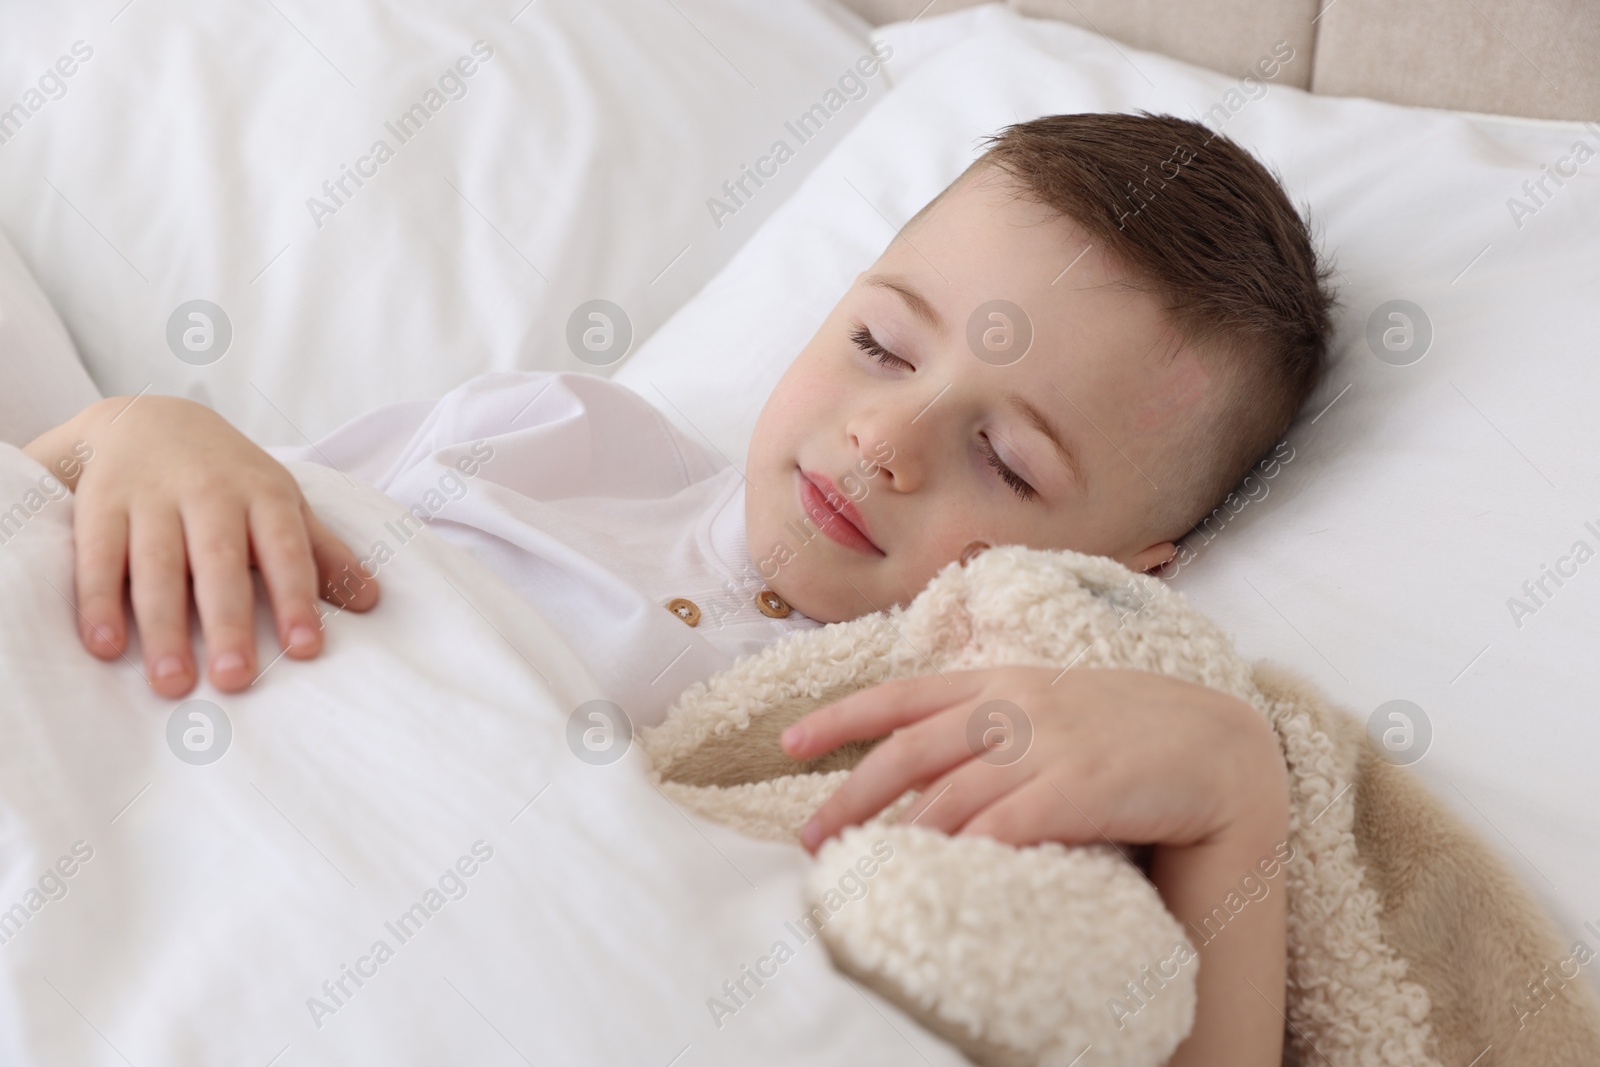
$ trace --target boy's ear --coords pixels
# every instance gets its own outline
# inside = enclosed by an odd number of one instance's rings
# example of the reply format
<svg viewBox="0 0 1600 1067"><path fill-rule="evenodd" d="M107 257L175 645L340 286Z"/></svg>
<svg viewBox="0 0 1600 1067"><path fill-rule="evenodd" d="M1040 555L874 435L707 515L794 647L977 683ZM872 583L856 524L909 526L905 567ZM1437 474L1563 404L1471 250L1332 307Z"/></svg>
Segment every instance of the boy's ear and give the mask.
<svg viewBox="0 0 1600 1067"><path fill-rule="evenodd" d="M1177 551L1175 543L1166 541L1145 548L1124 562L1125 566L1136 572L1145 573L1163 565L1175 557Z"/></svg>

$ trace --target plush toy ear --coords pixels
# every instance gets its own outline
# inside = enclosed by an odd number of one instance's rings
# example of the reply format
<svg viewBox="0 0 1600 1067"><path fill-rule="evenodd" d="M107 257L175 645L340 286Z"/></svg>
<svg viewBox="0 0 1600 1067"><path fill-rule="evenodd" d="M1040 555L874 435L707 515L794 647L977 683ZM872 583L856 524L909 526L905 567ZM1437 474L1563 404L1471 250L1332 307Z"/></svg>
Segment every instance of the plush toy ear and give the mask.
<svg viewBox="0 0 1600 1067"><path fill-rule="evenodd" d="M877 744L877 740L852 742L813 760L799 761L788 756L781 748L780 737L785 728L825 703L805 697L784 699L753 711L745 727L708 735L702 743L672 762L662 773L662 780L691 785L724 787L764 781L786 775L820 774L853 768L862 756Z"/></svg>
<svg viewBox="0 0 1600 1067"><path fill-rule="evenodd" d="M883 615L877 615L794 634L708 680L686 688L659 727L642 730L637 738L662 792L679 805L757 837L798 843L800 828L875 742L856 742L812 761L794 761L781 750L781 731L810 711L891 677L889 651L899 638ZM914 799L908 795L883 816L891 817Z"/></svg>
<svg viewBox="0 0 1600 1067"><path fill-rule="evenodd" d="M1054 844L1018 849L984 837L949 836L912 825L871 825L849 829L822 847L806 884L810 910L798 930L807 937L819 932L840 968L895 1003L985 1067L1084 1064L1148 1067L1164 1064L1193 1025L1198 954L1144 875L1108 845L1066 848Z"/></svg>
<svg viewBox="0 0 1600 1067"><path fill-rule="evenodd" d="M779 741L782 731L809 712L891 677L888 652L899 638L882 614L794 634L756 655L742 659L707 682L693 684L681 694L660 726L640 731L639 740L658 780L696 787L727 787L766 781L783 776L827 773L853 767L875 742L854 743L812 761L794 761L783 752Z"/></svg>

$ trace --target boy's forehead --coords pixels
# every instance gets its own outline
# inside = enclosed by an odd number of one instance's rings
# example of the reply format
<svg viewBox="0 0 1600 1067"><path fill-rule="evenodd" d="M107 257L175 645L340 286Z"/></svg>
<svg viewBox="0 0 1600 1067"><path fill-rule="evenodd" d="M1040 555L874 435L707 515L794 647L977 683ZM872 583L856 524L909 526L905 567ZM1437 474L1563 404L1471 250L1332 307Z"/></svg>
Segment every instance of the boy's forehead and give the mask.
<svg viewBox="0 0 1600 1067"><path fill-rule="evenodd" d="M1078 325L1143 327L1146 334L1160 316L1157 306L1142 307L1130 301L1123 271L1078 222L1026 197L1010 178L990 167L957 181L926 214L894 239L870 272L870 277L899 276L953 327L962 327L978 306L1000 299L1016 304L1039 326L1076 320Z"/></svg>
<svg viewBox="0 0 1600 1067"><path fill-rule="evenodd" d="M942 251L951 249L984 255L995 253L1038 253L1048 251L1052 245L1071 244L1081 248L1090 241L1081 225L1029 197L1014 179L994 167L983 167L956 180L927 210L926 214L902 232L913 249L929 243ZM903 242L895 241L891 249Z"/></svg>

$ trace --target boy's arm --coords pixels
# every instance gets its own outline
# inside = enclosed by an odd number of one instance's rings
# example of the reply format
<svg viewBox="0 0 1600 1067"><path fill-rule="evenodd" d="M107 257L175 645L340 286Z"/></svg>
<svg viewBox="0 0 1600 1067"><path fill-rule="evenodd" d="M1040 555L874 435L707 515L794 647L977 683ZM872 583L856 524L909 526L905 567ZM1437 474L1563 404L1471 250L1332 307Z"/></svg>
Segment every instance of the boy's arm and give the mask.
<svg viewBox="0 0 1600 1067"><path fill-rule="evenodd" d="M335 580L361 574L354 554L316 520L289 471L207 407L181 398L145 395L102 399L28 444L23 450L76 493L74 511L75 583L80 639L93 654L108 659L123 655L127 638L123 596L127 586L141 637L145 675L153 689L169 698L186 694L198 680L188 633L189 575L204 634L209 680L230 692L247 686L256 674L252 563L261 571L278 627L280 646L297 659L316 655L322 643L317 593L358 611L377 603L377 583L369 578L339 587L353 591L347 600L335 598Z"/></svg>
<svg viewBox="0 0 1600 1067"><path fill-rule="evenodd" d="M1218 839L1185 847L1157 847L1152 858L1151 877L1169 910L1184 926L1200 957L1197 979L1197 1009L1193 1029L1169 1062L1169 1067L1197 1067L1214 1064L1279 1065L1286 1020L1284 1013L1286 970L1286 895L1282 877L1268 878L1267 871L1278 872L1287 842L1286 810L1263 805L1258 824L1237 825Z"/></svg>

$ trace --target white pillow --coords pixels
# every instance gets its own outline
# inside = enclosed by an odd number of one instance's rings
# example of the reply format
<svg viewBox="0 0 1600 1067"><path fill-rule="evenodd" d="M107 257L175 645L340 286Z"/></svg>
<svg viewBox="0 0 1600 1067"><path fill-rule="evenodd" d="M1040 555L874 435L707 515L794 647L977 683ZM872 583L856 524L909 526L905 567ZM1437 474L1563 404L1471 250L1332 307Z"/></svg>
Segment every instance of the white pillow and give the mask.
<svg viewBox="0 0 1600 1067"><path fill-rule="evenodd" d="M68 418L101 397L84 368L58 315L5 235L0 230L0 441L21 447L46 430Z"/></svg>
<svg viewBox="0 0 1600 1067"><path fill-rule="evenodd" d="M1600 636L1600 562L1588 562L1518 621L1507 602L1567 556L1578 539L1600 550L1600 472L1593 431L1599 386L1600 159L1599 127L1504 119L1317 96L1260 79L1247 83L1112 43L1088 31L990 6L883 28L896 86L715 280L658 332L616 377L658 403L667 414L741 464L754 420L773 385L837 300L904 222L977 155L976 139L1010 123L1052 113L1143 110L1211 120L1276 170L1335 258L1341 299L1331 377L1289 432L1278 465L1233 499L1207 531L1186 539L1192 558L1172 580L1238 637L1242 652L1296 666L1398 743L1406 732L1387 701L1411 700L1417 770L1570 919L1589 918L1600 883L1600 790L1592 766L1600 735L1591 665ZM1431 348L1404 367L1378 358L1391 300L1419 304L1431 324ZM1534 201L1524 188L1545 166L1568 176Z"/></svg>
<svg viewBox="0 0 1600 1067"><path fill-rule="evenodd" d="M169 392L207 401L264 444L300 444L379 404L437 396L474 374L493 369L613 370L581 361L567 347L569 317L590 299L616 302L631 320L634 348L713 274L886 86L881 74L861 80L860 97L829 113L820 133L728 215L717 218L706 203L764 154L786 126L827 94L868 48L865 23L831 0L534 3L422 4L383 0L338 4L279 1L220 5L0 4L0 67L12 75L0 91L0 215L76 337L89 372L106 393ZM174 355L176 350L214 357L228 331L232 341L216 362L194 366ZM418 103L422 129L390 130ZM380 163L371 147L382 138L393 156ZM348 168L368 172L359 187Z"/></svg>

